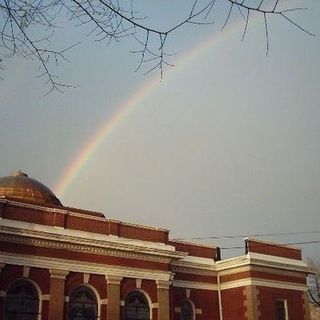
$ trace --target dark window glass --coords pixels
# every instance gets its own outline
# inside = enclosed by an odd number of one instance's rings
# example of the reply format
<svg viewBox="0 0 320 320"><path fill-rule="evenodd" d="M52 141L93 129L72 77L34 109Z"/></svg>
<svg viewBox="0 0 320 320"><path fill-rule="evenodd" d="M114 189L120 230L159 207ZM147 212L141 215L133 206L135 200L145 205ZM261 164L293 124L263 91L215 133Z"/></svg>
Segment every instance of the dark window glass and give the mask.
<svg viewBox="0 0 320 320"><path fill-rule="evenodd" d="M97 304L97 300L95 295L91 289L85 286L82 286L75 289L72 293L69 302L69 320L97 320L97 311L98 309Z"/></svg>
<svg viewBox="0 0 320 320"><path fill-rule="evenodd" d="M137 291L134 291L129 293L125 301L125 320L148 320L150 319L149 314L149 306L148 302L146 298L141 292Z"/></svg>
<svg viewBox="0 0 320 320"><path fill-rule="evenodd" d="M31 282L24 280L19 280L12 284L9 288L6 294L5 300L4 317L5 320L36 320L38 316L39 304L39 299L37 291L33 284Z"/></svg>
<svg viewBox="0 0 320 320"><path fill-rule="evenodd" d="M182 303L181 308L181 320L194 320L194 311L193 306L190 301L186 300L185 299Z"/></svg>
<svg viewBox="0 0 320 320"><path fill-rule="evenodd" d="M276 303L276 320L287 320L286 304L285 300L278 300Z"/></svg>

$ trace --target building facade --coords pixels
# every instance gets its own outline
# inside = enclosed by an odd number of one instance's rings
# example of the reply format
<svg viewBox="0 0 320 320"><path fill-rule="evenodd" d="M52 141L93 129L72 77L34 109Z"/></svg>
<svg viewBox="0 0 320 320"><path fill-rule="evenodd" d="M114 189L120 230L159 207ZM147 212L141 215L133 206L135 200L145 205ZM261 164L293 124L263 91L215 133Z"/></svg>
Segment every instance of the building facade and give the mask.
<svg viewBox="0 0 320 320"><path fill-rule="evenodd" d="M221 260L219 247L170 240L168 230L109 219L100 213L63 206L53 193L44 185L21 172L0 179L0 319L9 320L195 320L310 320L306 281L308 270L306 264L302 261L300 249L253 239L245 239L246 251L243 256Z"/></svg>

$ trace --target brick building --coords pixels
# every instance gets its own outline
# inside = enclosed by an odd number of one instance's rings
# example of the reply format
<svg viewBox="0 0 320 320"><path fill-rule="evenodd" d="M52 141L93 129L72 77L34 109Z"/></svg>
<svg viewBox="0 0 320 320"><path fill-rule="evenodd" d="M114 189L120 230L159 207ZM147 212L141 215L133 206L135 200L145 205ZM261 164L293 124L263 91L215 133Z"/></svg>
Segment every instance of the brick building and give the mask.
<svg viewBox="0 0 320 320"><path fill-rule="evenodd" d="M9 320L95 320L293 320L310 320L306 284L307 268L301 257L301 249L246 238L246 252L243 256L221 260L219 247L170 240L168 230L107 219L103 214L64 206L48 188L20 171L0 180L0 319Z"/></svg>

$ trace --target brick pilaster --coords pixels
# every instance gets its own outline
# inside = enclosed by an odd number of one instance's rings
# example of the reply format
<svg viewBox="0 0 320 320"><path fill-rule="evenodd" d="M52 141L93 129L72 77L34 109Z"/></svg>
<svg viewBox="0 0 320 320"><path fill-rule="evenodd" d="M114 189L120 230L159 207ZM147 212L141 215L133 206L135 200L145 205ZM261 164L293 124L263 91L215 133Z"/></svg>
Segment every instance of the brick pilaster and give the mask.
<svg viewBox="0 0 320 320"><path fill-rule="evenodd" d="M63 319L64 315L65 282L66 277L69 272L65 270L50 269L50 289L49 312L49 320L52 320Z"/></svg>
<svg viewBox="0 0 320 320"><path fill-rule="evenodd" d="M106 274L107 286L107 302L108 300L107 308L107 320L120 320L120 287L122 278L121 276L107 275Z"/></svg>
<svg viewBox="0 0 320 320"><path fill-rule="evenodd" d="M256 288L256 286L246 286L244 290L244 297L245 295L244 305L246 310L245 313L245 319L250 320L259 320L261 315L259 309L259 304L258 295L259 289Z"/></svg>
<svg viewBox="0 0 320 320"><path fill-rule="evenodd" d="M158 303L159 307L158 312L158 320L170 320L170 313L169 292L169 288L171 284L171 281L169 281L157 280L157 287Z"/></svg>

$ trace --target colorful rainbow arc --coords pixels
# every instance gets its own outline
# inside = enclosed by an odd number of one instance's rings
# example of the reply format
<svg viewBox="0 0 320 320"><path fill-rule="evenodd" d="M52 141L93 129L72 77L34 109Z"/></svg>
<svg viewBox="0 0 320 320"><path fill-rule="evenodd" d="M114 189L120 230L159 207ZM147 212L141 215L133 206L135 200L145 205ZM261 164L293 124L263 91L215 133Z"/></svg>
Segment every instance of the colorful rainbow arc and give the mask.
<svg viewBox="0 0 320 320"><path fill-rule="evenodd" d="M62 175L56 186L53 189L58 197L62 197L73 182L87 162L94 156L100 146L112 132L135 107L155 89L157 88L160 83L159 78L157 77L154 79L150 80L144 84L116 109L111 116L109 116L100 128L95 133L91 139L87 141L80 151L71 162ZM209 49L214 43L214 45L227 39L232 33L238 29L237 27L240 25L241 21L237 21L229 27L229 29L215 34L193 49L184 55L177 63L179 67L184 65L191 61L199 55ZM175 72L175 68L172 68L169 72L170 75ZM168 81L168 76L165 80Z"/></svg>

